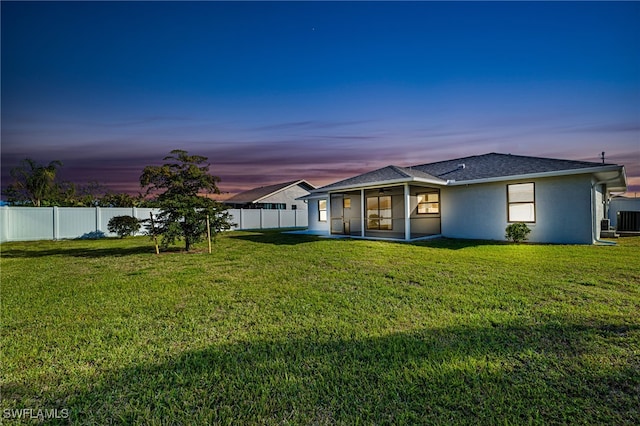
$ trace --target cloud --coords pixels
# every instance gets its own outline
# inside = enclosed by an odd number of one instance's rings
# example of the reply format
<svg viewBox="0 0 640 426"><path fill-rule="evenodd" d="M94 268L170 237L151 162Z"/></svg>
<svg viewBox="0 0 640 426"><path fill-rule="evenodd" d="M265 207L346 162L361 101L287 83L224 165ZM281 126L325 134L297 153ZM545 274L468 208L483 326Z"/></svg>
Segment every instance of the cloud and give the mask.
<svg viewBox="0 0 640 426"><path fill-rule="evenodd" d="M133 119L127 120L99 121L93 121L69 122L66 124L70 124L82 126L102 128L121 128L143 126L160 123L165 124L173 122L193 122L194 118L184 116L154 115L150 116L145 116Z"/></svg>
<svg viewBox="0 0 640 426"><path fill-rule="evenodd" d="M145 129L141 120L119 123L130 127L121 132L116 128L94 134L87 132L62 144L63 136L56 134L49 137L45 131L34 138L38 143L20 143L31 139L13 134L6 138L3 130L2 183L7 184L9 170L27 156L43 163L58 159L64 162L59 174L63 179L83 183L94 179L115 190L139 192L139 176L145 166L161 164L164 157L173 149L183 149L193 154L207 156L212 165L211 171L222 178L221 190L235 192L257 186L297 179L305 179L319 186L391 164L406 166L492 152L598 161L601 137L590 139L563 136L557 131L567 127L547 127L545 131L531 128L495 128L453 125L388 127L384 122L312 120L283 123L246 130L227 126L224 133L218 131L220 126L185 119L185 128L170 125ZM626 165L628 177L640 176L640 155L628 141L614 144L615 149L607 149L607 161ZM620 124L611 128L630 129L634 127ZM149 116L149 120L162 122L161 116Z"/></svg>
<svg viewBox="0 0 640 426"><path fill-rule="evenodd" d="M562 133L611 133L634 132L640 132L640 123L634 122L617 122L615 123L611 123L591 125L575 125L559 126L553 129L555 132Z"/></svg>
<svg viewBox="0 0 640 426"><path fill-rule="evenodd" d="M331 129L340 127L357 125L370 122L370 120L333 121L313 120L307 120L303 121L286 122L250 128L254 131L281 131L288 130L311 129Z"/></svg>

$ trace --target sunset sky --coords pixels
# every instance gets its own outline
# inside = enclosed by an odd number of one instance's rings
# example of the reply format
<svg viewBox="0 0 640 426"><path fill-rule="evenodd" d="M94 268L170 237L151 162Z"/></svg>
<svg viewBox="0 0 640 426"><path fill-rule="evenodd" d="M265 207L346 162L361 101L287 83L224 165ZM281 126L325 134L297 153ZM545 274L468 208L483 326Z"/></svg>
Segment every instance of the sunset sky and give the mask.
<svg viewBox="0 0 640 426"><path fill-rule="evenodd" d="M491 152L596 161L604 150L607 162L626 165L631 192L640 190L640 3L404 2L234 2L1 2L1 158L3 187L10 183L9 170L27 156L43 163L62 160L60 178L81 183L96 180L116 191L139 192L138 178L145 165L158 164L174 148L209 157L212 172L222 178L220 190L231 192L300 178L318 186L389 164L405 166Z"/></svg>

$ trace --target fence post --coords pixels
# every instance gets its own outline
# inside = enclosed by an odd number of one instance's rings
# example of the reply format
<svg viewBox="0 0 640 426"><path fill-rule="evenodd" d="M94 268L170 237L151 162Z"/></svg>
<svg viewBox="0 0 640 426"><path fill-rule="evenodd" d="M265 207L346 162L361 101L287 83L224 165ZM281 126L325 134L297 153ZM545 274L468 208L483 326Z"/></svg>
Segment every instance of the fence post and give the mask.
<svg viewBox="0 0 640 426"><path fill-rule="evenodd" d="M95 209L95 230L96 232L100 232L101 224L101 211L99 206L96 206Z"/></svg>
<svg viewBox="0 0 640 426"><path fill-rule="evenodd" d="M132 217L136 218L136 219L140 220L142 218L138 218L138 214L137 209L134 205L132 208ZM134 234L135 236L140 235L140 230L139 230Z"/></svg>
<svg viewBox="0 0 640 426"><path fill-rule="evenodd" d="M10 237L8 234L9 230L8 225L8 217L7 217L10 213L9 207L3 205L0 209L0 218L1 222L0 224L1 228L0 229L0 242L10 241Z"/></svg>
<svg viewBox="0 0 640 426"><path fill-rule="evenodd" d="M244 209L240 208L242 209L239 209L239 225L238 223L239 228L237 229L242 230L243 228L243 215Z"/></svg>
<svg viewBox="0 0 640 426"><path fill-rule="evenodd" d="M54 206L52 211L53 219L53 240L57 240L59 237L59 214L58 207Z"/></svg>
<svg viewBox="0 0 640 426"><path fill-rule="evenodd" d="M263 229L263 209L259 209L260 213L260 229Z"/></svg>

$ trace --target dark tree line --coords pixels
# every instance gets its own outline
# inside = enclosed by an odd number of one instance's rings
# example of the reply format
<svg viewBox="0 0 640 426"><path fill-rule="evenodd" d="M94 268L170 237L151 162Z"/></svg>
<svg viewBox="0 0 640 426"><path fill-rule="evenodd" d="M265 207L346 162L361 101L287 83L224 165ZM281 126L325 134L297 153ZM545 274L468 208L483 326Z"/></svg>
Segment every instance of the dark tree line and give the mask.
<svg viewBox="0 0 640 426"><path fill-rule="evenodd" d="M146 193L135 196L124 193L112 193L96 182L81 186L66 182L57 182L57 169L63 165L60 161L53 161L45 166L37 163L31 159L22 160L21 165L11 170L13 181L4 192L9 204L25 206L75 206L128 207L153 207L159 210L150 232L156 236L161 235L163 248L182 240L187 251L191 249L194 243L200 242L207 233L207 225L214 236L221 231L232 228L231 217L224 204L202 195L220 193L218 185L220 178L210 174L206 156L190 155L184 150L174 150L164 159L166 163L161 166L146 166L140 177L140 185Z"/></svg>
<svg viewBox="0 0 640 426"><path fill-rule="evenodd" d="M40 164L30 158L26 158L16 167L10 171L12 182L3 192L7 202L11 205L21 206L48 207L52 206L67 207L149 207L155 206L155 201L147 199L141 194L135 196L125 193L114 192L97 182L93 181L83 185L76 184L71 182L59 181L57 175L59 168L63 166L63 162L56 160L51 162L47 165Z"/></svg>

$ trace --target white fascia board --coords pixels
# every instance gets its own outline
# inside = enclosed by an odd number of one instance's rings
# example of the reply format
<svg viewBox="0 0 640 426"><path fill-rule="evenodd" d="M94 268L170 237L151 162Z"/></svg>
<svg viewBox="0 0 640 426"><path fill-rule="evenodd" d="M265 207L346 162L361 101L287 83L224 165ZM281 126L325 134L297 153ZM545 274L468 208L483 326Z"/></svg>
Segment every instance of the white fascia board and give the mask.
<svg viewBox="0 0 640 426"><path fill-rule="evenodd" d="M394 185L407 182L411 180L410 178L400 178L398 179L389 180L383 181L373 182L361 185L350 186L346 186L333 188L327 191L328 193L343 192L351 190L369 189L374 188L393 186Z"/></svg>
<svg viewBox="0 0 640 426"><path fill-rule="evenodd" d="M529 179L566 176L584 174L591 174L605 172L617 171L624 166L612 165L610 166L605 166L586 168L567 170L535 173L505 176L501 176L489 178L471 180L457 181L447 181L447 186L456 186L476 184L497 182L506 181Z"/></svg>
<svg viewBox="0 0 640 426"><path fill-rule="evenodd" d="M310 194L300 197L296 198L296 200L301 200L318 199L322 199L327 197L327 193L325 192L319 192L317 193Z"/></svg>
<svg viewBox="0 0 640 426"><path fill-rule="evenodd" d="M497 182L528 179L565 176L584 174L589 174L619 171L622 167L624 180L626 183L626 176L624 173L624 166L613 165L567 170L535 173L505 176L500 176L489 178L459 181L449 180L437 180L414 177L402 178L390 180L373 182L360 185L348 185L332 188L328 190L317 189L312 191L310 195L300 198L322 198L326 197L328 193L334 193L350 191L373 189L407 183L421 183L438 186L456 186Z"/></svg>
<svg viewBox="0 0 640 426"><path fill-rule="evenodd" d="M371 189L377 189L377 188L394 186L400 184L416 182L440 186L446 186L446 181L442 180L438 181L421 178L411 177L409 178L402 178L368 183L361 185L351 185L332 188L327 191L323 191L323 193L331 193Z"/></svg>
<svg viewBox="0 0 640 426"><path fill-rule="evenodd" d="M416 177L411 180L413 182L417 182L429 184L442 186L446 186L447 185L447 181L443 180L436 180Z"/></svg>

